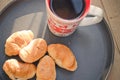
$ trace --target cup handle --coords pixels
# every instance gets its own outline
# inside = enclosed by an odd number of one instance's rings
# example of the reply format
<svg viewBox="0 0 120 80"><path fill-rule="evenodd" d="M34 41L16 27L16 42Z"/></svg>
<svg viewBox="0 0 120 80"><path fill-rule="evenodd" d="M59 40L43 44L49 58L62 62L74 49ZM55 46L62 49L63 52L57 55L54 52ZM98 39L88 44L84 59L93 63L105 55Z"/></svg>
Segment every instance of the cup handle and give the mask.
<svg viewBox="0 0 120 80"><path fill-rule="evenodd" d="M91 4L90 9L88 13L88 16L84 18L83 17L83 21L82 19L79 25L80 26L86 26L95 24L100 22L103 18L103 10L100 8L93 5L92 6ZM89 16L90 16L90 17L89 18Z"/></svg>

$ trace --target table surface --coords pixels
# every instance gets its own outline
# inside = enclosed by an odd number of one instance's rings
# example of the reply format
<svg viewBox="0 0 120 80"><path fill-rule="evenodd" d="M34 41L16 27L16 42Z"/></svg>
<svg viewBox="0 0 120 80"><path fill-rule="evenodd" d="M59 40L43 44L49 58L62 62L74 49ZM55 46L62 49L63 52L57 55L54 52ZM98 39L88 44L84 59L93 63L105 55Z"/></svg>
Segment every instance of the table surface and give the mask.
<svg viewBox="0 0 120 80"><path fill-rule="evenodd" d="M119 18L120 20L120 14L119 16L120 12L120 4L119 6L120 0L91 0L91 4L97 6L101 7L104 11L104 16L108 24L113 36L115 45L115 54L113 66L110 74L108 78L108 80L120 80L120 34L119 36L120 29L119 24L120 26L120 22ZM6 6L8 2L15 1L13 0L0 0L0 11Z"/></svg>

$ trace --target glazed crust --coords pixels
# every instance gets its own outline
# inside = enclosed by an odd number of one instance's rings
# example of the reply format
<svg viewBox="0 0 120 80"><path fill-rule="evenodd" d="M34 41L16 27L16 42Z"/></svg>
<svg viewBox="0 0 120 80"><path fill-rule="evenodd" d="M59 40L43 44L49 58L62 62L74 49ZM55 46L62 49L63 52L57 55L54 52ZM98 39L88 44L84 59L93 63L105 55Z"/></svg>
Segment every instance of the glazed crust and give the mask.
<svg viewBox="0 0 120 80"><path fill-rule="evenodd" d="M77 68L77 62L75 57L70 49L71 48L69 48L66 46L62 44L50 44L48 47L48 53L54 60L59 67L60 65L60 67L70 71L75 71Z"/></svg>
<svg viewBox="0 0 120 80"><path fill-rule="evenodd" d="M56 79L56 75L55 64L54 60L49 56L47 55L43 57L39 62L37 66L37 69L36 78L37 76L36 80L55 80Z"/></svg>
<svg viewBox="0 0 120 80"><path fill-rule="evenodd" d="M7 75L8 75L10 79L15 80L17 79L15 78L19 79L26 80L31 78L34 77L35 73L36 73L36 69L35 65L31 64L25 63L20 62L15 59L8 59L8 61L7 59L3 65L3 69Z"/></svg>
<svg viewBox="0 0 120 80"><path fill-rule="evenodd" d="M32 31L30 30L21 30L23 31L19 31L14 33L10 36L9 37L6 41L5 46L5 51L6 55L10 56L14 56L19 54L20 49L24 47L29 44L29 43L33 38L34 36Z"/></svg>
<svg viewBox="0 0 120 80"><path fill-rule="evenodd" d="M32 63L36 61L45 55L45 54L47 50L47 44L45 40L40 38L36 39L35 39L30 42L30 44L29 44L25 47L21 49L19 55L20 57L23 61L28 63Z"/></svg>

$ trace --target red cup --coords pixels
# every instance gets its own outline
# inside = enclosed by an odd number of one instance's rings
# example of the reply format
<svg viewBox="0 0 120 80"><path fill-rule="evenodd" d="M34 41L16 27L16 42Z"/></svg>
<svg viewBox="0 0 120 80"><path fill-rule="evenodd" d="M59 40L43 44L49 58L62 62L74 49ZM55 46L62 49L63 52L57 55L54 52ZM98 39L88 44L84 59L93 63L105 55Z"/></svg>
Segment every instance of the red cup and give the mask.
<svg viewBox="0 0 120 80"><path fill-rule="evenodd" d="M84 11L81 15L82 16L76 17L78 18L70 19L71 20L64 19L56 15L55 14L51 9L50 6L50 0L46 0L46 6L47 14L48 22L48 26L50 30L54 35L62 37L68 36L74 32L77 28L79 26L87 26L95 24L100 22L103 18L103 10L101 8L91 5L90 4L90 0L84 0L85 4ZM90 15L93 17L86 17L86 15Z"/></svg>

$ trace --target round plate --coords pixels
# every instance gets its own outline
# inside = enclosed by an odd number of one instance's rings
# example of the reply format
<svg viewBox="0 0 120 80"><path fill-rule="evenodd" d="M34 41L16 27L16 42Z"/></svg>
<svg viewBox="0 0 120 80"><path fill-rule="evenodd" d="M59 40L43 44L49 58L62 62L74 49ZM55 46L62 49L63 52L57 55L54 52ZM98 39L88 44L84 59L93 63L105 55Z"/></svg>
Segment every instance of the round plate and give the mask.
<svg viewBox="0 0 120 80"><path fill-rule="evenodd" d="M76 57L78 63L78 67L76 71L72 72L65 70L57 66L56 65L57 76L56 80L98 80L105 79L107 75L110 70L113 61L114 53L114 47L112 37L105 20L98 24L84 27L79 26L75 32L71 35L67 37L58 37L53 35L49 30L47 24L46 10L45 5L45 1L43 0L20 0L16 2L15 2L0 15L0 76L1 80L9 80L8 76L5 73L2 68L4 61L11 58L15 58L20 60L18 56L14 57L9 57L5 55L4 47L6 39L13 33L17 31L24 30L32 30L35 35L35 38L43 38L47 41L48 45L54 43L60 43L64 44L70 48L73 52ZM35 80L35 77L31 79L31 80ZM34 64L37 65L38 61Z"/></svg>

